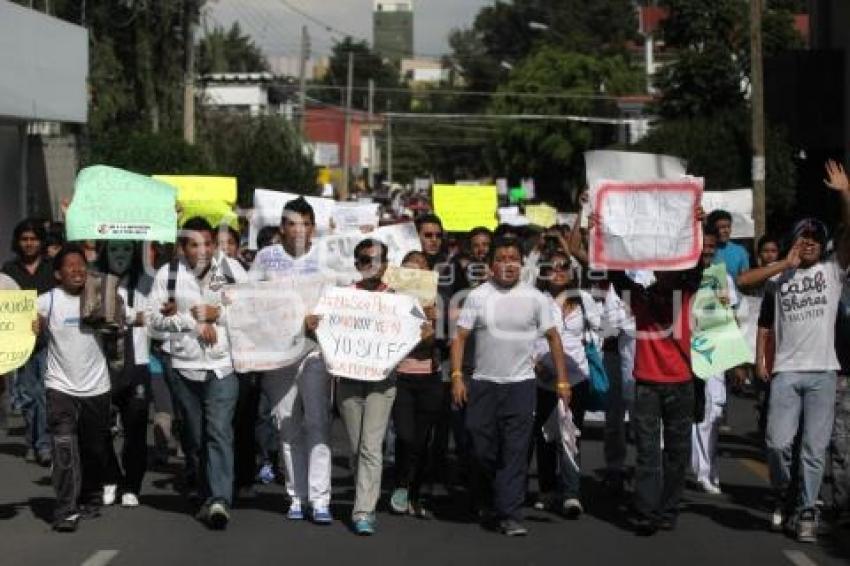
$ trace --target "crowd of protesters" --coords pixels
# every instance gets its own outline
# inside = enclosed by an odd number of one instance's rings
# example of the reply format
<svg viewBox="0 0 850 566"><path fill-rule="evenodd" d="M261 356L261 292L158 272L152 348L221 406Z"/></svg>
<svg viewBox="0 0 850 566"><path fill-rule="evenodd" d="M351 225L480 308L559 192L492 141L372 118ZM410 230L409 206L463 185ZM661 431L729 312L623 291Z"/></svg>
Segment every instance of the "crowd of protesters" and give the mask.
<svg viewBox="0 0 850 566"><path fill-rule="evenodd" d="M403 268L438 272L438 301L425 307L420 342L385 380L365 382L330 375L316 333L321 317L308 312L303 322L303 348L288 365L265 373L236 374L227 333L225 285L313 274L321 270L314 211L303 197L287 202L279 225L261 230L256 253L244 253L240 231L195 217L184 223L175 246L123 242L63 243L61 227L26 219L13 230L13 258L3 266L0 288L37 291L37 344L30 360L8 379L10 405L25 417L27 458L50 469L56 497L54 529L71 532L102 505L144 505L144 477L151 463L183 462L178 488L198 506L197 518L214 530L227 527L235 498L252 499L255 483L282 479L287 496L286 518L326 525L333 522L331 427L338 414L350 441L349 461L356 491L349 526L358 535L375 534L384 467L393 467L388 504L393 513L433 519L428 487L437 481L468 493L472 511L484 525L512 536L527 534L522 509L526 505L577 519L592 502L582 499L580 441L574 454L544 431L552 413L568 415L580 435L588 412L604 410L605 487L613 499L633 495L631 524L639 535L675 529L689 469L699 490L714 496L723 492L717 464L719 432L727 402L727 386L754 379L766 384L762 415L767 460L776 503L771 526L804 541L815 541L822 512L839 523L850 516L850 398L847 391L850 372L850 230L829 231L818 219L802 219L785 238L762 237L753 263L746 249L730 240L732 219L728 212L693 210L694 220L704 225L702 257L690 270L594 273L588 266L587 231L599 218L538 231L501 225L493 232L481 226L450 241L439 217L429 213L414 218L422 249L404 256ZM743 295L761 300L754 363L700 381L691 367L691 299L701 288L703 270L718 262L726 265L728 293L718 299L735 310ZM91 328L85 321L80 298L92 274L117 278L121 300L115 331ZM349 258L360 277L352 287L371 293L393 293L382 278L390 262L386 243L366 237ZM844 224L850 219L850 186L842 166L829 162L826 185L840 194ZM818 502L827 461L832 463L833 496L825 507ZM629 435L635 446L633 479L627 468ZM536 458L537 486L529 484L529 465ZM599 376L607 379L607 393L600 399ZM153 451L146 439L153 422Z"/></svg>

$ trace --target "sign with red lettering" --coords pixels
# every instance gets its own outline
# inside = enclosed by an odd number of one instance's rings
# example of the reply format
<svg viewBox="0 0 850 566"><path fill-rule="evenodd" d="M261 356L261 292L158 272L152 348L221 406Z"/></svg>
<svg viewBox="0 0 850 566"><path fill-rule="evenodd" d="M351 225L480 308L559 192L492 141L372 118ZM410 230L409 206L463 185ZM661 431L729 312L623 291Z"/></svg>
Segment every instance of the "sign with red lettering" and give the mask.
<svg viewBox="0 0 850 566"><path fill-rule="evenodd" d="M590 230L589 257L591 269L675 271L695 267L702 251L702 228L696 217L696 209L700 205L703 189L703 178L685 177L679 180L654 180L638 182L624 182L603 180L591 187L591 202L596 223Z"/></svg>
<svg viewBox="0 0 850 566"><path fill-rule="evenodd" d="M388 377L391 372L420 341L421 328L426 319L414 297L399 294L364 291L350 288L327 288L314 312L322 316L316 334L329 372L334 375L362 381L379 381Z"/></svg>

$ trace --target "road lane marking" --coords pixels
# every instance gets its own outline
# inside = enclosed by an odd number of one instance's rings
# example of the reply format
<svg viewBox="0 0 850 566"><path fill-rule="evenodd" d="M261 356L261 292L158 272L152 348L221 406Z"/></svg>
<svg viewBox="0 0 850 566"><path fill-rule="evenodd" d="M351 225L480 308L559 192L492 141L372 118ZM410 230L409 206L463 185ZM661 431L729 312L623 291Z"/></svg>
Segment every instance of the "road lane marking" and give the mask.
<svg viewBox="0 0 850 566"><path fill-rule="evenodd" d="M796 566L817 566L817 564L807 556L804 552L797 550L786 550L782 552L788 560Z"/></svg>
<svg viewBox="0 0 850 566"><path fill-rule="evenodd" d="M81 566L106 566L113 558L119 554L119 550L99 550L83 562Z"/></svg>

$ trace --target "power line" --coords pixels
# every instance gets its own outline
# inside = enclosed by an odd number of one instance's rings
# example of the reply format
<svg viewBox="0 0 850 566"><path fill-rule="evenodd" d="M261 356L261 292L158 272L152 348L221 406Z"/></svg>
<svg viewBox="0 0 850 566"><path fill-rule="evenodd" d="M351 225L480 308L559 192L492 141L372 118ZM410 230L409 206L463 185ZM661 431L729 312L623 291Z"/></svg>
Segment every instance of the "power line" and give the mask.
<svg viewBox="0 0 850 566"><path fill-rule="evenodd" d="M452 96L484 96L493 97L500 96L504 97L533 98L541 99L548 98L564 99L616 101L620 98L611 95L544 92L537 93L514 91L470 91L451 89L439 89L415 90L408 88L384 87L376 87L375 92L410 94L415 96L433 94ZM340 85L319 85L315 84L306 86L308 90L339 90L347 88ZM354 85L353 90L368 90L368 87Z"/></svg>

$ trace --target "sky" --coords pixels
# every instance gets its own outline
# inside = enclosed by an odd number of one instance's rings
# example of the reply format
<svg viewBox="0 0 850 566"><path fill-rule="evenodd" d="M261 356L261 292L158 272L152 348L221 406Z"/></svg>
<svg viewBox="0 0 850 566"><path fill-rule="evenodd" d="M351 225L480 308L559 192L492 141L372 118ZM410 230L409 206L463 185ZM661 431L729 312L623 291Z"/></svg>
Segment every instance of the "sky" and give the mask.
<svg viewBox="0 0 850 566"><path fill-rule="evenodd" d="M222 25L228 28L234 20L239 22L241 27L263 49L267 56L298 56L301 26L307 24L312 41L312 52L314 56L328 55L335 39L340 40L347 34L371 41L373 0L207 0L206 26ZM492 0L414 0L414 50L418 56L439 56L448 52L448 34L454 27L470 27L480 7L492 4ZM325 25L321 25L296 12L298 10ZM327 31L326 26L332 27L334 31Z"/></svg>

